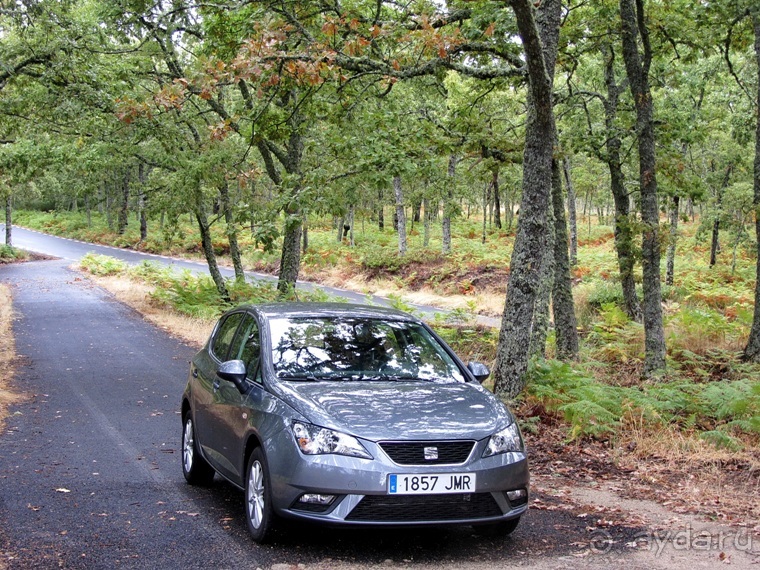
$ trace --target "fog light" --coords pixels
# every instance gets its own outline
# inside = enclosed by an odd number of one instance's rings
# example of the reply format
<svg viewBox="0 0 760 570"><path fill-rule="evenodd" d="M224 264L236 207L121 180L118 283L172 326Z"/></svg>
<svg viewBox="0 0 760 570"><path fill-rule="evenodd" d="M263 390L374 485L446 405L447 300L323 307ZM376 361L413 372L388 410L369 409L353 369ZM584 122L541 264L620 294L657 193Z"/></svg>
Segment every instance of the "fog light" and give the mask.
<svg viewBox="0 0 760 570"><path fill-rule="evenodd" d="M303 494L299 499L299 503L305 504L322 505L326 506L331 504L336 497L333 495L313 494Z"/></svg>
<svg viewBox="0 0 760 570"><path fill-rule="evenodd" d="M527 489L519 489L507 492L508 499L513 506L524 504L527 500Z"/></svg>

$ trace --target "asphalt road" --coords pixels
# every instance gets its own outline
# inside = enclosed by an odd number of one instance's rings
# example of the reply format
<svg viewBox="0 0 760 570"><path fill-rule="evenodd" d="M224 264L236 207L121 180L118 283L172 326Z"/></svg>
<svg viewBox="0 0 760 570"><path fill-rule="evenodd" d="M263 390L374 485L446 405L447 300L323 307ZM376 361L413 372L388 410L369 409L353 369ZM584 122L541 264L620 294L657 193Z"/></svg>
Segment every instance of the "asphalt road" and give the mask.
<svg viewBox="0 0 760 570"><path fill-rule="evenodd" d="M186 486L181 473L179 402L192 349L151 325L67 267L68 262L59 260L0 266L0 282L11 284L17 318L14 325L18 356L14 385L26 400L12 408L0 446L0 567L17 568L274 568L389 567L423 566L458 568L528 566L536 568L572 567L575 556L591 538L585 521L569 511L531 510L511 538L496 539L477 538L470 528L380 531L329 529L307 526L287 526L270 546L258 546L249 539L243 519L243 494L219 479L209 489ZM610 529L617 540L612 551L621 550L632 529ZM545 506L554 499L542 497Z"/></svg>
<svg viewBox="0 0 760 570"><path fill-rule="evenodd" d="M12 244L20 249L52 256L74 262L78 261L88 253L93 253L110 256L135 265L147 261L169 266L178 270L187 270L197 273L208 273L208 268L205 262L197 262L113 247L93 244L50 235L13 225ZM317 285L309 282L299 281L296 288L307 290L319 288L331 295L356 303L365 303L369 300L367 295L339 288ZM407 303L422 316L431 317L442 310L437 308L413 303ZM276 277L256 272L246 272L248 279L272 282L276 282ZM500 326L500 319L486 317L478 317L479 322L494 327ZM371 302L381 305L390 305L390 300L380 296L369 296ZM235 277L232 268L220 266L220 270L225 277ZM5 224L0 224L0 235L4 236Z"/></svg>

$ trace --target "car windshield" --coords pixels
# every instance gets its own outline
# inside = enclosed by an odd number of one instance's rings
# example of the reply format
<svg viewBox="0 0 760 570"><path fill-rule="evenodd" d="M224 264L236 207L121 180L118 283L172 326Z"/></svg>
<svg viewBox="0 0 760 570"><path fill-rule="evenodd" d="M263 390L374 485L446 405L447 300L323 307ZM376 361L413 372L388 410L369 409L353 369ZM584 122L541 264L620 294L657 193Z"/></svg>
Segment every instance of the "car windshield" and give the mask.
<svg viewBox="0 0 760 570"><path fill-rule="evenodd" d="M421 325L407 322L366 318L338 317L308 317L304 318L274 318L270 320L273 365L278 378L297 380L398 381L421 380L443 382L465 382L463 374L441 344Z"/></svg>

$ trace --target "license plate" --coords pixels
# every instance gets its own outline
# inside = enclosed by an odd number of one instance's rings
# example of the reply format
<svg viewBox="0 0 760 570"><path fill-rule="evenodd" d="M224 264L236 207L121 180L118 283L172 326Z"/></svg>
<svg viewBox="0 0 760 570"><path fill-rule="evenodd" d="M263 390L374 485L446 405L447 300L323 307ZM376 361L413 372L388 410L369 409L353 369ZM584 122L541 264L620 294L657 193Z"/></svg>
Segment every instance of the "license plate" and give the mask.
<svg viewBox="0 0 760 570"><path fill-rule="evenodd" d="M461 493L475 493L476 481L476 475L472 473L451 473L449 474L423 475L417 474L391 474L388 478L388 493L401 495L416 494L438 494Z"/></svg>

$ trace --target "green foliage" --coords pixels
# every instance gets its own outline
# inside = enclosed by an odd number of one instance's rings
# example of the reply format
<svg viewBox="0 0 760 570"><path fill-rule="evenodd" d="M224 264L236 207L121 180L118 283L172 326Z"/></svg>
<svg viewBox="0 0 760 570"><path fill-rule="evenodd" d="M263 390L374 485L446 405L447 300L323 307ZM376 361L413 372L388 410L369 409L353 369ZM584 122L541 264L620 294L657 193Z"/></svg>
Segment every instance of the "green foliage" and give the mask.
<svg viewBox="0 0 760 570"><path fill-rule="evenodd" d="M152 285L159 285L165 287L169 286L176 278L176 274L171 267L148 261L143 261L142 263L133 266L129 266L127 272L130 277L136 280L142 281Z"/></svg>
<svg viewBox="0 0 760 570"><path fill-rule="evenodd" d="M587 337L587 346L592 352L595 359L605 362L626 362L643 358L643 327L640 323L632 322L620 306L612 303L602 305L596 319L592 324Z"/></svg>
<svg viewBox="0 0 760 570"><path fill-rule="evenodd" d="M619 429L623 414L622 403L622 392L620 388L604 385L586 376L581 372L572 368L569 364L553 360L539 361L533 360L529 369L528 396L541 401L548 410L561 414L571 425L569 435L571 439L583 436L599 437L614 434Z"/></svg>
<svg viewBox="0 0 760 570"><path fill-rule="evenodd" d="M100 276L122 276L154 286L152 298L180 313L193 317L205 319L214 319L223 312L239 304L276 302L291 300L316 301L337 301L322 290L299 290L298 295L291 293L283 297L277 290L274 284L265 281L243 282L232 279L225 280L230 299L230 303L222 300L213 281L208 275L198 275L186 270L180 273L169 267L163 267L154 263L146 262L133 266L112 257L88 253L79 264L82 268L93 275Z"/></svg>
<svg viewBox="0 0 760 570"><path fill-rule="evenodd" d="M23 260L28 258L28 254L24 251L16 248L11 247L5 244L0 244L0 263L8 263L16 261Z"/></svg>
<svg viewBox="0 0 760 570"><path fill-rule="evenodd" d="M89 253L83 257L80 262L80 266L91 274L98 276L108 276L123 275L126 273L128 266L126 263L114 258L108 256Z"/></svg>
<svg viewBox="0 0 760 570"><path fill-rule="evenodd" d="M388 297L391 306L395 309L419 316L419 311L411 305L405 301L403 299L401 295L393 294L389 294Z"/></svg>
<svg viewBox="0 0 760 570"><path fill-rule="evenodd" d="M498 339L498 333L495 329L471 322L459 323L448 322L435 323L434 329L465 362L472 361L488 364L492 362L495 358Z"/></svg>
<svg viewBox="0 0 760 570"><path fill-rule="evenodd" d="M364 268L370 270L381 270L385 272L392 273L398 271L404 262L404 258L393 252L389 248L380 246L371 246L364 249L361 259L361 263Z"/></svg>
<svg viewBox="0 0 760 570"><path fill-rule="evenodd" d="M539 400L550 411L560 414L570 425L569 437L610 437L620 432L628 418L642 419L650 425L675 425L685 429L695 429L705 439L719 445L734 448L741 445L735 434L760 434L760 380L746 379L698 384L685 380L626 387L604 384L565 363L550 360L531 362L527 394L523 397Z"/></svg>
<svg viewBox="0 0 760 570"><path fill-rule="evenodd" d="M596 283L587 299L589 305L598 309L606 305L617 305L619 308L624 306L623 292L619 282L602 281Z"/></svg>
<svg viewBox="0 0 760 570"><path fill-rule="evenodd" d="M154 298L179 312L196 318L213 319L232 306L224 302L221 298L215 284L209 276L196 276L186 272L178 278L171 281L166 285L157 287L152 294Z"/></svg>

